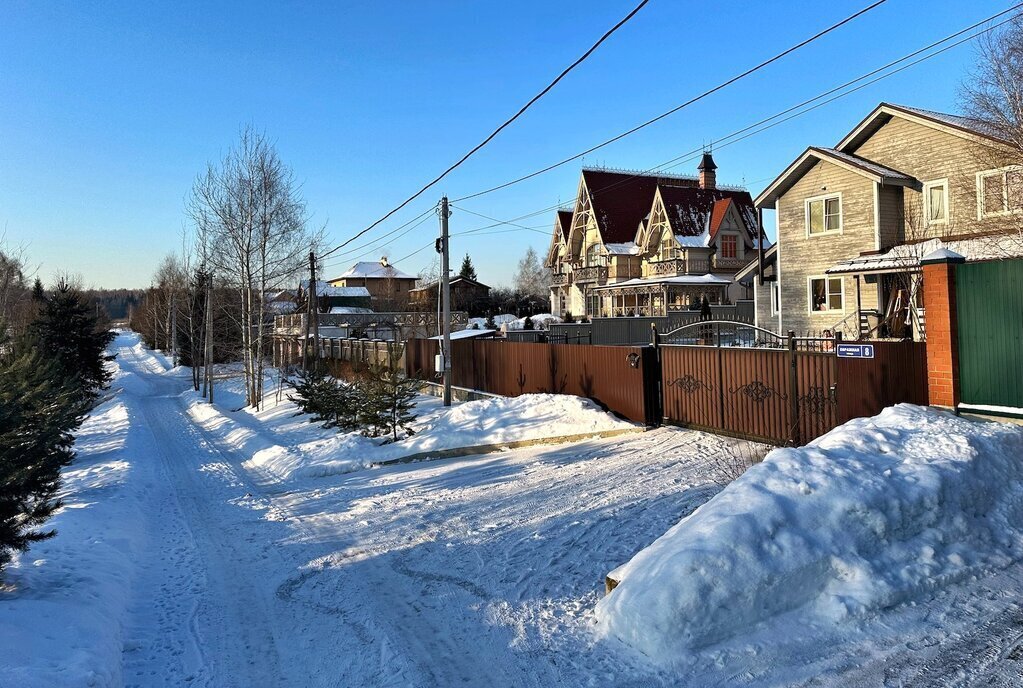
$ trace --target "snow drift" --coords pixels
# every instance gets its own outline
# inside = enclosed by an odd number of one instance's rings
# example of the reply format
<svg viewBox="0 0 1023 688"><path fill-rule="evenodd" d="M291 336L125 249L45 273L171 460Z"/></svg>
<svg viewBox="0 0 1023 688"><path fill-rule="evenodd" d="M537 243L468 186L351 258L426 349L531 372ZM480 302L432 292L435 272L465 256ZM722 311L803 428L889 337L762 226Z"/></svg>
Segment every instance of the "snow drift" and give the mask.
<svg viewBox="0 0 1023 688"><path fill-rule="evenodd" d="M359 432L341 433L308 423L308 415L295 416L296 406L290 401L254 413L247 410L228 412L201 402L193 396L187 411L204 429L249 458L242 465L268 481L281 481L304 477L322 477L356 471L377 463L433 451L633 429L637 427L600 409L590 400L568 395L528 394L513 398L494 398L462 403L446 410L435 397L420 397L414 436L384 445L383 440L364 437Z"/></svg>
<svg viewBox="0 0 1023 688"><path fill-rule="evenodd" d="M1023 429L1007 425L967 421L947 413L901 404L871 418L851 421L803 448L778 449L612 574L621 584L595 608L601 633L624 641L662 665L681 660L689 651L770 626L781 614L792 613L787 622L837 624L914 599L929 590L1007 566L1023 556Z"/></svg>

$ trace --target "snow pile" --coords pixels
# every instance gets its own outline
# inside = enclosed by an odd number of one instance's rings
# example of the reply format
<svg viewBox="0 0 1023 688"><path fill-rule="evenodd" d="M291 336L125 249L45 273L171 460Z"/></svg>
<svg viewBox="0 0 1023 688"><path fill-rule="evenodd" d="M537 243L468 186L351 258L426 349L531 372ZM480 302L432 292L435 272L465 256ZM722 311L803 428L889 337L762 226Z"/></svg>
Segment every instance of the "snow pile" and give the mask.
<svg viewBox="0 0 1023 688"><path fill-rule="evenodd" d="M496 326L499 327L504 324L516 321L518 317L513 314L499 314L494 316L493 317L493 321ZM487 318L481 317L468 318L467 328L472 328L475 324L482 328L486 327Z"/></svg>
<svg viewBox="0 0 1023 688"><path fill-rule="evenodd" d="M535 329L548 329L551 323L561 323L562 319L554 314L548 313L542 313L529 316L533 324ZM526 317L507 322L507 330L519 330L524 329Z"/></svg>
<svg viewBox="0 0 1023 688"><path fill-rule="evenodd" d="M1023 555L1023 429L1007 425L971 422L946 413L900 404L872 418L852 420L803 448L778 449L611 575L620 585L596 606L601 634L617 637L663 665L683 660L688 651L779 624L836 625L911 600L949 583L1006 567Z"/></svg>
<svg viewBox="0 0 1023 688"><path fill-rule="evenodd" d="M243 466L269 481L281 481L304 477L320 477L351 472L377 463L429 452L531 440L631 429L637 426L603 411L588 399L566 395L530 394L512 398L496 398L467 402L445 409L435 397L421 397L415 435L395 443L383 444L381 439L367 438L357 432L340 434L308 422L308 416L294 417L295 405L289 402L257 412L240 411L228 414L198 401L189 406L189 414L209 432L251 458ZM264 421L257 425L253 414Z"/></svg>

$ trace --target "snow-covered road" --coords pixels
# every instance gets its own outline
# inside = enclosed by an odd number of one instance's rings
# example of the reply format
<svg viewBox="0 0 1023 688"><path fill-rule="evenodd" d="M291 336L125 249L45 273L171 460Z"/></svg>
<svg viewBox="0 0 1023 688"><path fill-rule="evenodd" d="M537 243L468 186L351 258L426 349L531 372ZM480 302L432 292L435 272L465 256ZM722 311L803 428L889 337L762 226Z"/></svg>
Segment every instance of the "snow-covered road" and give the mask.
<svg viewBox="0 0 1023 688"><path fill-rule="evenodd" d="M792 626L784 637L754 628L738 643L698 651L685 666L660 669L614 640L598 641L593 609L603 593L603 575L626 562L720 490L707 480L713 458L734 441L677 428L482 456L375 468L339 475L282 479L258 470L251 460L252 446L271 447L286 440L249 414L224 408L228 393L198 423L187 371L169 370L165 359L142 348L134 334L122 333L114 343L118 371L110 397L95 410L78 435L78 459L67 473L68 503L54 521L59 536L36 546L9 568L0 595L0 688L48 686L483 686L830 685L1017 685L1023 666L1023 566L936 591L925 599L835 628Z"/></svg>
<svg viewBox="0 0 1023 688"><path fill-rule="evenodd" d="M252 478L240 465L249 457L201 429L183 410L187 378L166 373L161 361L139 347L132 335L122 335L116 343L124 398L134 421L145 431L156 465L156 477L145 508L146 541L124 631L123 679L126 685L295 686L333 685L428 686L475 685L644 684L647 671L595 648L582 626L592 623L589 611L603 590L603 575L718 491L706 482L703 460L724 441L708 435L668 430L552 448L545 447L474 458L398 466L281 486Z"/></svg>

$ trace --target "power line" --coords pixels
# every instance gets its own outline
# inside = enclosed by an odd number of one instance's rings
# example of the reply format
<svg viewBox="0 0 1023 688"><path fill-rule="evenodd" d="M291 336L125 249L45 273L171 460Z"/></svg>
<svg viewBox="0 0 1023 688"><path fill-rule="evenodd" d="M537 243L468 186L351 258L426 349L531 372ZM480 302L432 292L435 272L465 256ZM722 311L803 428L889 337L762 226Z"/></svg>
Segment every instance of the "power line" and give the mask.
<svg viewBox="0 0 1023 688"><path fill-rule="evenodd" d="M1012 21L1014 17L1006 19L889 72L821 102L815 102L864 80L962 35L992 20L1023 7L1023 3L1019 3L932 43L860 76L713 141L712 145L719 149L734 144L831 103L937 56ZM690 160L694 160L702 154L704 147L700 146L684 154L613 183L601 190L606 191L627 183L632 180L660 170L669 169ZM514 219L520 220L561 207L566 204L559 203ZM487 218L499 223L463 232L470 233L504 224L514 224L514 221L501 222L494 218ZM473 212L460 207L462 211ZM816 104L801 110L812 103Z"/></svg>
<svg viewBox="0 0 1023 688"><path fill-rule="evenodd" d="M441 180L495 138L498 134L521 116L525 111L546 94L571 71L585 60L603 43L613 34L631 20L650 0L641 0L637 6L627 15L599 38L590 48L565 69L552 81L524 105L512 116L499 126L481 142L474 147L448 168L378 220L359 232L350 239L328 252L323 257L329 255L375 227L403 208ZM880 0L879 4L887 0Z"/></svg>
<svg viewBox="0 0 1023 688"><path fill-rule="evenodd" d="M620 140L645 128L703 99L752 74L848 23L886 2L888 0L877 0L877 1L812 36L745 71L671 109L652 118L632 128L583 151L546 167L510 181L469 195L454 199L453 202L458 202L484 195L524 181L557 168Z"/></svg>
<svg viewBox="0 0 1023 688"><path fill-rule="evenodd" d="M539 231L537 228L524 226L511 221L504 221L470 210L457 206L451 205L451 207L459 210L496 223L497 224L491 226L510 225L522 230ZM490 227L474 229L456 233L460 235L474 233L482 229L489 229ZM540 232L545 234L547 232Z"/></svg>

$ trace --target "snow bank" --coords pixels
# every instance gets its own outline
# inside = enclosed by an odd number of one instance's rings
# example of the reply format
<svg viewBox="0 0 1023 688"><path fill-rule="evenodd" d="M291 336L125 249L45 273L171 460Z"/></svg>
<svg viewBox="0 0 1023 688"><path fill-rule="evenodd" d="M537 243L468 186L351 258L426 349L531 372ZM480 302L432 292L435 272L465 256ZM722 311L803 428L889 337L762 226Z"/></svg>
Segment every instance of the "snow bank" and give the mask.
<svg viewBox="0 0 1023 688"><path fill-rule="evenodd" d="M928 591L971 576L1003 568L1023 557L1023 428L967 421L947 413L901 404L873 418L852 420L803 448L778 449L611 575L621 584L595 607L601 634L617 637L663 665L681 660L689 650L717 643L753 630L773 627L788 612L787 623L823 623L833 626L916 598Z"/></svg>
<svg viewBox="0 0 1023 688"><path fill-rule="evenodd" d="M228 414L197 400L189 406L189 414L207 430L251 458L242 465L269 480L282 481L302 477L321 477L359 470L373 464L427 452L477 446L630 429L636 426L603 411L589 400L567 395L531 394L513 398L497 398L467 402L445 409L435 397L420 397L415 435L395 443L381 444L382 440L364 437L357 432L341 434L308 422L308 416L294 417L295 406L290 402L254 414L244 411Z"/></svg>
<svg viewBox="0 0 1023 688"><path fill-rule="evenodd" d="M558 323L562 322L562 318L550 313L542 313L529 316L535 328L536 329L549 329L550 323ZM507 330L519 330L524 329L526 317L507 322Z"/></svg>
<svg viewBox="0 0 1023 688"><path fill-rule="evenodd" d="M147 476L138 475L129 438L130 412L121 401L115 399L96 407L77 434L75 463L64 471L65 506L47 525L58 530L55 538L33 545L29 551L17 557L3 576L9 588L0 590L0 685L24 688L39 686L119 685L122 648L120 629L135 571L134 557L143 537L141 502Z"/></svg>

